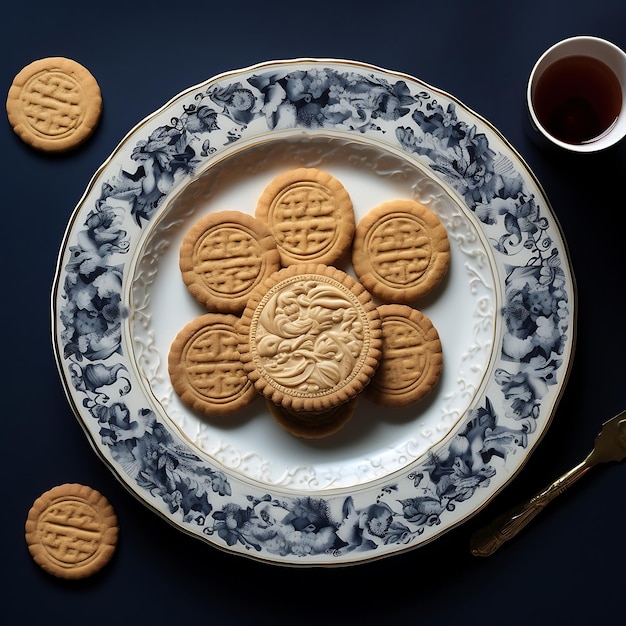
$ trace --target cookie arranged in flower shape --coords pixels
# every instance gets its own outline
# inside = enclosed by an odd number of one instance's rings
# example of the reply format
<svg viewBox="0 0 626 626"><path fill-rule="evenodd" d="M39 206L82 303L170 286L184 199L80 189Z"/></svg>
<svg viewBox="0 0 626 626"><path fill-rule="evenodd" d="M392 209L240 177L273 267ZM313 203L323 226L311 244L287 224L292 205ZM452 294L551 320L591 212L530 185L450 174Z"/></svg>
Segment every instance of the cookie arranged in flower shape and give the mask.
<svg viewBox="0 0 626 626"><path fill-rule="evenodd" d="M257 203L255 217L267 224L278 246L282 266L300 263L318 263L332 265L348 252L354 235L355 227L354 211L350 196L341 183L329 173L315 168L295 168L275 177L264 190Z"/></svg>
<svg viewBox="0 0 626 626"><path fill-rule="evenodd" d="M321 264L307 264L287 267L271 275L253 294L241 317L241 339L239 350L245 371L259 393L275 404L293 412L315 413L328 411L356 397L369 383L377 368L381 357L382 333L380 316L372 298L359 282L339 269Z"/></svg>
<svg viewBox="0 0 626 626"><path fill-rule="evenodd" d="M383 355L378 369L366 391L368 398L381 405L392 407L401 407L415 403L428 395L437 384L443 371L443 361L442 346L438 332L429 317L420 311L406 305L395 304L379 305L379 311L382 321L383 343Z"/></svg>
<svg viewBox="0 0 626 626"><path fill-rule="evenodd" d="M351 420L355 413L360 397L356 396L345 403L325 411L313 412L294 411L275 404L271 400L266 400L269 413L282 428L294 436L304 439L321 439L337 433Z"/></svg>
<svg viewBox="0 0 626 626"><path fill-rule="evenodd" d="M221 211L202 217L186 234L180 248L179 263L183 280L193 297L210 311L229 313L241 313L252 291L268 276L280 268L280 259L274 239L265 224L245 213L238 211Z"/></svg>
<svg viewBox="0 0 626 626"><path fill-rule="evenodd" d="M237 211L220 211L201 218L186 234L180 249L180 268L184 282L193 297L210 312L186 324L171 345L167 365L174 390L185 405L206 416L228 415L246 406L257 397L263 397L275 422L295 436L310 439L333 435L352 419L361 393L374 402L387 407L403 407L423 399L435 387L442 373L442 348L438 333L428 317L407 304L435 289L449 268L450 250L446 231L435 212L415 201L403 199L391 200L369 211L356 227L351 199L341 183L326 171L302 167L287 171L271 180L260 195L254 216ZM332 264L351 250L356 279Z"/></svg>
<svg viewBox="0 0 626 626"><path fill-rule="evenodd" d="M239 318L231 314L208 313L192 320L178 333L170 349L168 357L168 368L171 381L175 391L183 402L191 408L205 415L220 416L231 414L245 407L258 396L242 367L238 350L239 337L238 328Z"/></svg>
<svg viewBox="0 0 626 626"><path fill-rule="evenodd" d="M371 210L361 219L356 229L352 250L352 263L357 276L367 289L385 303L409 303L428 294L438 286L447 272L450 264L450 246L446 230L437 215L425 206L413 200L396 200L386 202Z"/></svg>

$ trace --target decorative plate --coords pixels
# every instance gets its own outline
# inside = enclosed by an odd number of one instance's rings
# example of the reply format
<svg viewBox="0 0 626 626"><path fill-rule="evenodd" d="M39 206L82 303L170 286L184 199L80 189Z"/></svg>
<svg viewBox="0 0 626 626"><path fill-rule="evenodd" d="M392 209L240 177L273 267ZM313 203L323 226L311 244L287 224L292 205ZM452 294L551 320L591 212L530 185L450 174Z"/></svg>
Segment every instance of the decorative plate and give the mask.
<svg viewBox="0 0 626 626"><path fill-rule="evenodd" d="M118 478L143 502L180 529L216 547L271 563L301 566L346 565L388 556L425 544L467 519L511 481L548 428L569 372L574 340L574 279L561 232L535 176L498 131L451 96L406 75L351 61L301 59L266 63L217 76L182 93L131 131L91 180L69 223L60 251L52 298L53 336L56 358L68 399L96 450ZM301 440L288 434L274 421L262 399L228 419L200 417L184 406L173 391L167 372L167 353L176 333L191 319L206 312L187 292L178 269L178 247L189 227L208 212L233 208L253 214L263 188L275 175L296 166L317 167L331 172L351 195L357 220L377 204L400 197L417 199L437 213L448 232L451 246L451 268L443 284L418 307L437 327L443 346L444 374L427 400L406 409L381 409L360 398L355 415L339 433L322 440Z"/></svg>

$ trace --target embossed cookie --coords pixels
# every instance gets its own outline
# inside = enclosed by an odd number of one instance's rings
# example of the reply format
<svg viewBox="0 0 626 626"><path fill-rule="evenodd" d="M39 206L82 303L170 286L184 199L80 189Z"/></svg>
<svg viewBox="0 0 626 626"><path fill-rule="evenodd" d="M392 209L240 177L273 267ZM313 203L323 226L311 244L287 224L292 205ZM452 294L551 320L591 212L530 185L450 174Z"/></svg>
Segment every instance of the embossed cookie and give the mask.
<svg viewBox="0 0 626 626"><path fill-rule="evenodd" d="M39 150L50 152L63 152L76 147L85 141L94 131L100 119L102 108L102 98L100 88L96 80L88 70L76 61L62 57L47 57L33 62L22 69L15 77L9 90L6 105L9 122L18 136L26 143Z"/></svg>
<svg viewBox="0 0 626 626"><path fill-rule="evenodd" d="M354 210L350 196L341 183L329 173L315 168L296 168L278 176L266 187L258 201L254 216L267 224L277 244L283 266L312 262L332 265L349 250L355 230Z"/></svg>
<svg viewBox="0 0 626 626"><path fill-rule="evenodd" d="M112 507L106 498L96 490L88 486L74 483L68 483L57 486L42 494L33 504L28 514L25 526L25 538L30 553L34 560L42 569L55 576L66 579L76 579L85 578L94 574L105 566L113 556L117 545L119 528L117 518Z"/></svg>
<svg viewBox="0 0 626 626"><path fill-rule="evenodd" d="M356 395L353 399L341 405L328 410L316 413L306 413L289 410L279 406L270 401L266 401L270 413L280 426L294 436L304 439L320 439L333 435L342 429L351 419L354 415L359 398Z"/></svg>
<svg viewBox="0 0 626 626"><path fill-rule="evenodd" d="M397 304L386 304L378 307L382 322L383 340L382 358L378 369L365 392L368 398L379 404L392 407L406 406L420 400L429 394L439 381L443 368L442 345L437 331L429 317L410 306Z"/></svg>
<svg viewBox="0 0 626 626"><path fill-rule="evenodd" d="M186 405L203 414L210 416L224 416L235 412L251 403L257 395L242 366L238 350L239 335L237 326L239 319L232 314L208 313L192 320L178 333L170 348L168 359L168 370L174 390Z"/></svg>
<svg viewBox="0 0 626 626"><path fill-rule="evenodd" d="M447 272L450 264L450 247L446 230L436 213L414 200L397 200L384 203L369 211L360 221L356 229L352 250L352 261L355 272L362 284L373 294L385 302L409 303L427 294L437 287Z"/></svg>
<svg viewBox="0 0 626 626"><path fill-rule="evenodd" d="M239 350L244 368L257 390L275 404L293 412L316 413L332 409L356 397L369 382L377 368L381 352L382 336L380 316L370 294L352 277L333 267L316 264L289 266L273 274L255 291L241 317L241 339Z"/></svg>
<svg viewBox="0 0 626 626"><path fill-rule="evenodd" d="M238 211L221 211L206 216L193 225L186 234L180 248L179 263L184 283L197 301L211 311L230 313L241 313L252 291L269 275L280 268L280 258L275 242L266 225L248 214Z"/></svg>

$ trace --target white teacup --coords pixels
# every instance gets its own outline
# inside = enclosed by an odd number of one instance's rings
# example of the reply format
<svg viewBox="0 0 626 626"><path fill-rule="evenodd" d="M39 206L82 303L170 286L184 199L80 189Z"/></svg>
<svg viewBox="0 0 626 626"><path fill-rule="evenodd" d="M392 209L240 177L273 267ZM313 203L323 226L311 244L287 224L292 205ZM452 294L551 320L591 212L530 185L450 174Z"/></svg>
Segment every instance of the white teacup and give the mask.
<svg viewBox="0 0 626 626"><path fill-rule="evenodd" d="M544 52L533 67L528 83L526 96L528 115L532 129L542 141L572 152L588 153L603 150L617 143L626 136L626 53L611 42L593 36L578 36L560 41Z"/></svg>

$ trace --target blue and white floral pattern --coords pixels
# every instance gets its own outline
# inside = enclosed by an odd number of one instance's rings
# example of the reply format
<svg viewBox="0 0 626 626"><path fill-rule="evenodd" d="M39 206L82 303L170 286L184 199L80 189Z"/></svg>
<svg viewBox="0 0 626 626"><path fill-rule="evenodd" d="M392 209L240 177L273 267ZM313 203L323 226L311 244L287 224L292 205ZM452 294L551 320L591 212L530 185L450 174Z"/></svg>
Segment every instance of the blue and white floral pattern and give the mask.
<svg viewBox="0 0 626 626"><path fill-rule="evenodd" d="M346 564L391 554L415 546L453 526L478 509L512 477L548 425L567 373L573 340L573 279L560 232L532 175L496 131L449 96L410 78L351 62L309 61L268 63L223 76L185 92L140 125L117 150L95 178L76 211L62 247L53 297L56 354L62 376L77 415L111 467L140 499L161 512L177 526L213 544L268 561L299 565ZM384 483L367 485L351 493L299 495L290 491L273 493L232 476L193 449L171 426L160 421L130 370L123 345L128 305L124 300L124 282L130 256L138 249L146 228L168 198L235 143L297 132L372 138L430 169L433 176L453 190L479 221L493 249L503 283L503 335L494 355L496 364L477 403L465 414L455 432L426 456Z"/></svg>

